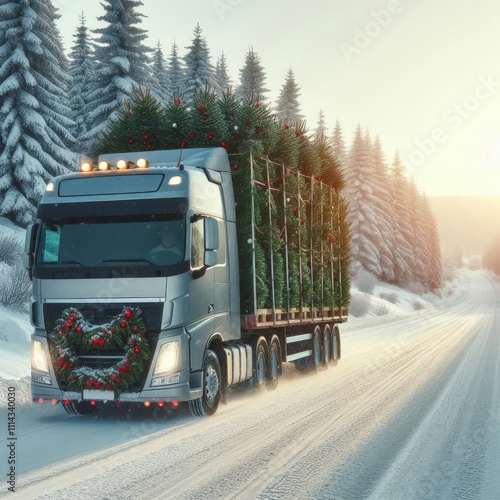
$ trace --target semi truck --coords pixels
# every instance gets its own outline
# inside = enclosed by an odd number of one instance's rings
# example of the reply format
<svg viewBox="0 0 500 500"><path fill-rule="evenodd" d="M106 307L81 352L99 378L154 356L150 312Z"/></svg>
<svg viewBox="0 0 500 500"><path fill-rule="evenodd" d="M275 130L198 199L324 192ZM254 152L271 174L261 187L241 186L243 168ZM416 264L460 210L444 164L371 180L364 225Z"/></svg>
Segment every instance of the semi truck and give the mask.
<svg viewBox="0 0 500 500"><path fill-rule="evenodd" d="M25 248L26 266L33 282L31 380L33 402L60 403L70 415L88 414L101 405L177 406L185 402L195 416L213 415L225 397L229 386L244 385L259 389L276 387L285 362L294 363L299 371L312 371L336 364L341 356L340 324L348 319L348 297L343 284L342 248L338 241L340 228L337 193L322 182L259 156L231 157L223 147L102 154L96 162L82 161L81 171L54 178L46 188L38 208L37 222L27 228Z"/></svg>

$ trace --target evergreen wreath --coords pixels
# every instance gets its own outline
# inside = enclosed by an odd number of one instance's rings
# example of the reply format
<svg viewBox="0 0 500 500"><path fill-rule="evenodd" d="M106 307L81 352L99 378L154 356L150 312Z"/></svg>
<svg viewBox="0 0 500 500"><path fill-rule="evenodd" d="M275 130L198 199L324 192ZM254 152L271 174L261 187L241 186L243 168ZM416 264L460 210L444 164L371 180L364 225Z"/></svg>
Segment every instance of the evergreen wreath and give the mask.
<svg viewBox="0 0 500 500"><path fill-rule="evenodd" d="M145 361L150 358L151 354L143 319L139 308L129 308L125 307L122 312L108 323L101 325L94 325L87 321L79 310L75 308L69 308L63 311L51 336L53 342L52 353L56 374L60 382L67 384L70 390L80 392L85 389L113 391L116 397L122 392L137 383L143 375ZM117 349L125 351L124 358L109 368L93 368L81 365L77 351L91 351L104 352Z"/></svg>

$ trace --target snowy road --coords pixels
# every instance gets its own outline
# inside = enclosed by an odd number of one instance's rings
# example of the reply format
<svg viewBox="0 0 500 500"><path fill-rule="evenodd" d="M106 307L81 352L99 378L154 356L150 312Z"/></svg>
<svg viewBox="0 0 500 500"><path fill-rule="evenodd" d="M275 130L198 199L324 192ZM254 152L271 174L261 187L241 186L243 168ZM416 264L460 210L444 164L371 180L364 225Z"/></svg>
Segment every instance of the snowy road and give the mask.
<svg viewBox="0 0 500 500"><path fill-rule="evenodd" d="M58 407L33 407L18 414L20 469L15 498L80 499L156 498L161 499L305 499L312 498L353 499L371 498L390 499L429 498L492 499L500 497L500 282L473 272L469 289L455 302L438 310L416 312L407 318L343 334L343 358L337 367L300 379L290 366L275 392L256 396L232 396L213 418L197 419L181 414L154 417L150 413L133 417L71 418ZM9 495L2 485L0 497Z"/></svg>

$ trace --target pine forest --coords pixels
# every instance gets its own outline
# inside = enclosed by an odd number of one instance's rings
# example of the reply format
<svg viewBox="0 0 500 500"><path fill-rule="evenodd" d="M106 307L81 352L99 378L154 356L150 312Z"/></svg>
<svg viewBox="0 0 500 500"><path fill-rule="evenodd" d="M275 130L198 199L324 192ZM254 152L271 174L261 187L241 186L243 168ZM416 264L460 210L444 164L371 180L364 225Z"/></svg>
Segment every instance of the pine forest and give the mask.
<svg viewBox="0 0 500 500"><path fill-rule="evenodd" d="M303 259L308 262L299 278L277 271L274 277L272 295L277 306L299 307L304 303L322 304L325 291L335 296L336 304L348 303L350 278L363 268L385 282L407 287L417 284L428 291L439 287L441 279L441 254L436 222L427 198L406 174L398 151L387 161L380 138L359 124L349 140L338 120L330 133L324 113L318 109L318 121L312 129L307 127L300 109L300 88L292 68L285 74L277 102L270 102L265 70L254 47L249 48L238 75L230 75L224 52L214 59L200 25L196 25L186 48L173 43L168 52L159 44L148 47L148 35L142 24L140 0L102 0L101 29L89 29L82 13L69 52L64 51L57 25L59 14L50 0L0 0L0 214L24 228L35 220L36 208L50 178L77 170L81 156L95 157L102 153L198 147L224 147L231 158L236 198L250 185L254 196L263 200L263 209L254 214L254 234L257 274L264 276L271 261L276 270L285 268L282 259ZM324 263L331 254L345 254L343 280L339 283ZM262 288L260 307L268 307L269 285L263 278L256 285ZM313 232L320 234L321 248L306 248ZM249 219L248 207L237 207L240 222ZM240 223L242 241L248 238L248 224ZM277 218L269 216L278 205L286 207ZM253 185L247 181L253 174Z"/></svg>

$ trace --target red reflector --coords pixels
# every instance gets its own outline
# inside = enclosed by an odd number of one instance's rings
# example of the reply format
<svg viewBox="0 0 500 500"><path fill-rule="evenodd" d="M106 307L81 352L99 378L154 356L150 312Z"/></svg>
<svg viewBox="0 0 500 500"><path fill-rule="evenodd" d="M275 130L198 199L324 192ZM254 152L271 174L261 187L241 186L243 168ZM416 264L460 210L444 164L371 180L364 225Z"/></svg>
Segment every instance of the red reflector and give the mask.
<svg viewBox="0 0 500 500"><path fill-rule="evenodd" d="M158 406L160 407L164 407L165 403L163 401L159 401L161 402L158 402Z"/></svg>
<svg viewBox="0 0 500 500"><path fill-rule="evenodd" d="M58 402L58 400L56 399L52 399L51 402L53 405L57 404Z"/></svg>
<svg viewBox="0 0 500 500"><path fill-rule="evenodd" d="M171 403L173 407L178 407L180 403L178 402L180 401L172 401L172 403Z"/></svg>
<svg viewBox="0 0 500 500"><path fill-rule="evenodd" d="M96 401L92 400L90 403L91 406L96 406L97 402L96 404Z"/></svg>
<svg viewBox="0 0 500 500"><path fill-rule="evenodd" d="M45 402L44 398L39 398L38 401L41 405L42 404Z"/></svg>
<svg viewBox="0 0 500 500"><path fill-rule="evenodd" d="M69 405L71 402L69 399L65 399L63 402L65 405Z"/></svg>
<svg viewBox="0 0 500 500"><path fill-rule="evenodd" d="M147 401L145 401L144 404L145 407L149 407L151 406L151 402Z"/></svg>

